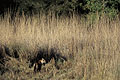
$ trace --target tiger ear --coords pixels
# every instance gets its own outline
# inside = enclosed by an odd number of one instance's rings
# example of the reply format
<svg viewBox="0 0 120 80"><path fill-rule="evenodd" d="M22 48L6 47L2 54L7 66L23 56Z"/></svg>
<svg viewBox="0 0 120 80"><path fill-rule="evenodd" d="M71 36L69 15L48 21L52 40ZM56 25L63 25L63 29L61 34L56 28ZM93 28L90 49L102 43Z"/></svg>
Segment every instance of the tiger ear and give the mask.
<svg viewBox="0 0 120 80"><path fill-rule="evenodd" d="M42 60L45 60L43 57Z"/></svg>

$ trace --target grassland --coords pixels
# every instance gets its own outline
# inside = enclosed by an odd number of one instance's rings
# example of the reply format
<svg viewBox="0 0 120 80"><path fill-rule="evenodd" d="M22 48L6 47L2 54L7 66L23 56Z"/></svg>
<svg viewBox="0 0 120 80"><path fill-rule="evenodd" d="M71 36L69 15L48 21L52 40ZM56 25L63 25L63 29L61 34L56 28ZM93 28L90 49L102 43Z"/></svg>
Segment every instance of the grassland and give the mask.
<svg viewBox="0 0 120 80"><path fill-rule="evenodd" d="M4 18L0 18L0 44L5 45L10 48L12 54L12 49L15 48L18 50L20 58L18 59L10 57L10 60L5 63L5 67L9 69L2 75L0 77L1 80L49 80L47 79L56 80L120 80L120 35L120 20L118 19L113 20L113 21L105 17L104 16L99 19L99 15L93 23L90 18L88 19L81 18L75 15L71 17L63 17L59 19L57 19L53 16L49 16L41 15L27 18L23 16L24 17L16 17L14 21L12 23L9 15L5 15L7 16ZM35 73L27 66L29 66L29 62L28 60L29 56L33 56L37 54L35 53L39 47L43 47L44 48L48 47L50 48L54 47L58 49L62 54L68 58L68 61L63 64L60 64L60 70L57 70L54 66L54 62L52 59L50 63L49 63L42 67L42 68L41 72Z"/></svg>

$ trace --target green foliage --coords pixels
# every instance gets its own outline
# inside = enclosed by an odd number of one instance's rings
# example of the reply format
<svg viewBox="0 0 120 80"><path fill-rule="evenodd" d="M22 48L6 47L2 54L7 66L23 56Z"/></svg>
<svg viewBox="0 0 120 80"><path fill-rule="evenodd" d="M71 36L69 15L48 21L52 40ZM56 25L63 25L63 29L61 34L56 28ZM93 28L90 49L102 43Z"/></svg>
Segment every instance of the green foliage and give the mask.
<svg viewBox="0 0 120 80"><path fill-rule="evenodd" d="M27 14L30 13L38 13L39 11L44 9L46 5L44 2L45 1L37 0L19 0L15 2L19 5L19 9L17 9L21 12L25 11L23 12Z"/></svg>
<svg viewBox="0 0 120 80"><path fill-rule="evenodd" d="M103 6L102 5L101 0L86 0L87 2L88 3L84 6L90 10L88 11L95 13L97 10L98 12L102 10Z"/></svg>
<svg viewBox="0 0 120 80"><path fill-rule="evenodd" d="M30 14L32 13L36 14L42 11L43 12L47 13L50 12L50 11L60 15L65 14L63 15L67 14L66 15L73 13L73 12L81 14L87 14L91 13L89 14L93 13L93 14L97 12L97 13L99 12L100 14L103 13L107 14L109 16L115 16L120 10L120 0L11 0L11 4L13 3L17 8L20 13ZM7 0L4 3L4 4L7 3ZM3 7L5 6L1 6L1 10L2 8ZM6 6L5 8L7 8Z"/></svg>
<svg viewBox="0 0 120 80"><path fill-rule="evenodd" d="M111 18L114 18L117 14L118 12L119 11L113 8L105 8L106 15Z"/></svg>
<svg viewBox="0 0 120 80"><path fill-rule="evenodd" d="M120 6L119 8L120 2L120 0L86 0L86 3L84 7L86 7L84 8L89 10L89 13L98 13L96 12L100 13L100 15L104 13L105 14L109 16L110 17L115 17L118 13L120 10L119 11Z"/></svg>
<svg viewBox="0 0 120 80"><path fill-rule="evenodd" d="M66 14L74 12L78 7L83 6L78 4L80 4L79 0L17 0L16 2L19 6L19 11L22 12L24 11L24 13L37 13L41 11L48 12L50 11L58 14Z"/></svg>

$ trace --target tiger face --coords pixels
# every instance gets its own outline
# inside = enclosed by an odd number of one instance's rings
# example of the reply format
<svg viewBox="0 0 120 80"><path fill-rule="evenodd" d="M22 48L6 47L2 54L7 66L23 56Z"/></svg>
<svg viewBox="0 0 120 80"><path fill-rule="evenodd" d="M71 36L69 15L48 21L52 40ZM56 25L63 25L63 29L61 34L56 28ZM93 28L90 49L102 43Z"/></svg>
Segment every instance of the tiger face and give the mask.
<svg viewBox="0 0 120 80"><path fill-rule="evenodd" d="M38 64L41 64L45 65L46 61L43 57L42 59L38 61Z"/></svg>

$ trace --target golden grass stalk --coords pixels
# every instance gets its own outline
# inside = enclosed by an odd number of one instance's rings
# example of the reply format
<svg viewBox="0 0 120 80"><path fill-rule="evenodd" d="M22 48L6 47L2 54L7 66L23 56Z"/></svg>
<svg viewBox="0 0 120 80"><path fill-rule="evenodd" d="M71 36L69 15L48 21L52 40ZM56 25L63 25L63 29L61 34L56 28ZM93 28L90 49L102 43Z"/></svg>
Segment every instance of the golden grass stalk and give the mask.
<svg viewBox="0 0 120 80"><path fill-rule="evenodd" d="M23 16L24 17L16 17L12 24L10 23L9 18L1 19L0 22L0 43L6 45L13 45L17 44L20 45L24 45L31 50L35 49L38 47L47 47L45 46L51 47L55 47L59 49L62 53L64 55L66 55L73 60L71 61L72 65L70 69L69 68L65 74L61 72L61 76L56 74L57 77L54 76L53 78L57 79L61 78L65 79L69 79L97 80L95 79L102 80L119 80L120 78L120 59L119 61L120 53L120 36L119 38L120 30L120 25L119 20L110 21L110 20L104 17L103 18L93 22L88 20L83 19L76 16L74 16L70 18L63 18L57 19L53 16L54 17L49 16L41 15L40 16L36 16L27 18Z"/></svg>

